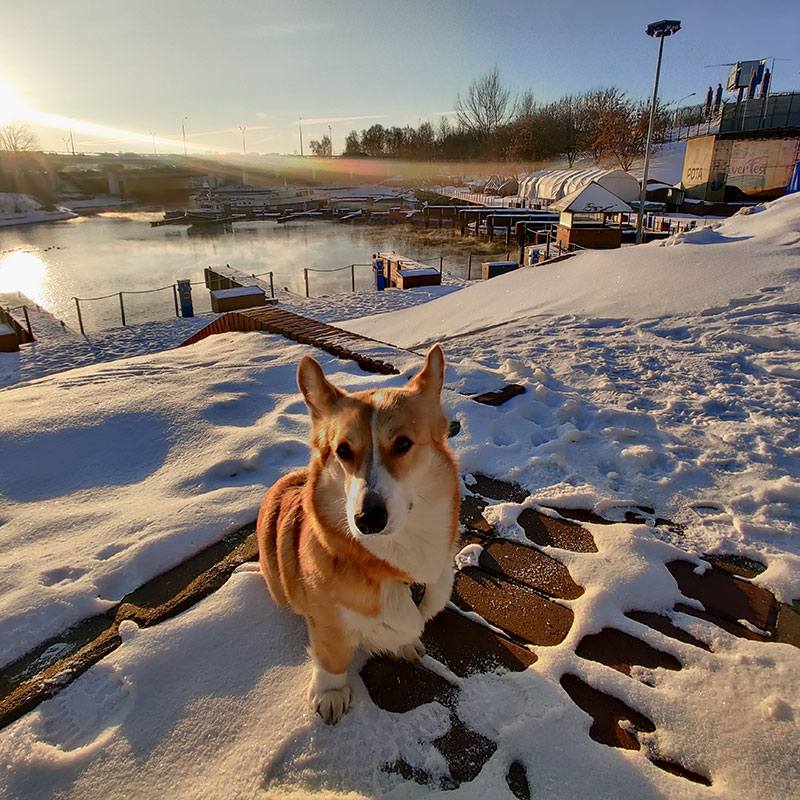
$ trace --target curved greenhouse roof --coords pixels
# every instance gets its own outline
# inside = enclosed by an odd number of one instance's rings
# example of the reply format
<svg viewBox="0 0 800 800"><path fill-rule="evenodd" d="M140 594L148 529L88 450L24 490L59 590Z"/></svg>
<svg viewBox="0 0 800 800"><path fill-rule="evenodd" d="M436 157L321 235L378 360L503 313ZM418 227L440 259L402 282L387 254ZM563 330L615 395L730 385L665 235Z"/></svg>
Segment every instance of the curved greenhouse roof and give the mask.
<svg viewBox="0 0 800 800"><path fill-rule="evenodd" d="M532 173L520 181L518 196L532 205L547 205L583 188L592 182L599 184L627 202L638 199L640 189L639 182L630 174L620 169L609 170L603 169L590 169L576 170L549 170Z"/></svg>

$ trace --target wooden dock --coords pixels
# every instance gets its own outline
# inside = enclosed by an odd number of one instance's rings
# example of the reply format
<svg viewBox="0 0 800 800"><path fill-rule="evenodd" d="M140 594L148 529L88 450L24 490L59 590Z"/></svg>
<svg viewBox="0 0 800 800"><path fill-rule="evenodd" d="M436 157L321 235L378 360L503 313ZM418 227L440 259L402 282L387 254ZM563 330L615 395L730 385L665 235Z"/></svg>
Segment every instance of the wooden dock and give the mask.
<svg viewBox="0 0 800 800"><path fill-rule="evenodd" d="M441 285L441 261L438 269L401 255L393 251L375 253L373 257L373 269L379 261L383 263L383 272L387 287L404 289L437 285Z"/></svg>
<svg viewBox="0 0 800 800"><path fill-rule="evenodd" d="M264 290L268 303L275 302L274 282L272 272L266 273L267 280L253 274L248 274L227 264L223 266L209 266L204 269L204 278L206 287L211 291L240 288L247 286L257 286Z"/></svg>
<svg viewBox="0 0 800 800"><path fill-rule="evenodd" d="M19 344L27 344L36 341L59 339L65 337L74 337L79 335L61 320L20 292L0 293L0 323L7 325L15 332Z"/></svg>

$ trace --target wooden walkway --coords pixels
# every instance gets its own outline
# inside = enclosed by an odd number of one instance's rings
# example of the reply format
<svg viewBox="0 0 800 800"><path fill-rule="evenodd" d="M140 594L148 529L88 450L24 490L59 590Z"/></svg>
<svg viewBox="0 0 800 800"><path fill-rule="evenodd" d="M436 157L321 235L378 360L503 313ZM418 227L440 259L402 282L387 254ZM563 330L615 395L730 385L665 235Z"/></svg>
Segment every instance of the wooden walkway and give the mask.
<svg viewBox="0 0 800 800"><path fill-rule="evenodd" d="M282 335L291 340L315 346L339 358L356 361L362 369L368 372L386 374L399 374L399 370L392 365L358 352L357 347L375 341L353 333L276 307L259 307L226 313L185 341L181 346L193 344L211 335L236 331L262 331Z"/></svg>

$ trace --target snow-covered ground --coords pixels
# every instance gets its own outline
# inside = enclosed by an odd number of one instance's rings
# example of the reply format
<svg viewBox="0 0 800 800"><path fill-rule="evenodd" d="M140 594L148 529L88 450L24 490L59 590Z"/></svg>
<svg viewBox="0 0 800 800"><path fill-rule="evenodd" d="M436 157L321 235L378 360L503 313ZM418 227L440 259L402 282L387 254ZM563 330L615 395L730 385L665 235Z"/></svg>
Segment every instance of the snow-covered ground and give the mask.
<svg viewBox="0 0 800 800"><path fill-rule="evenodd" d="M800 372L800 271L800 198L790 195L756 211L643 246L612 251L591 251L554 265L513 272L410 310L337 323L347 329L415 350L440 339L456 360L470 358L497 369L498 380L521 382L530 389L493 433L495 471L522 482L543 498L559 493L562 502L598 508L627 499L653 506L689 527L688 536L706 548L751 550L772 563L761 579L787 601L800 596L800 439L798 435Z"/></svg>
<svg viewBox="0 0 800 800"><path fill-rule="evenodd" d="M464 473L482 472L519 481L532 492L531 503L590 508L612 517L634 502L687 525L685 536L643 525L593 526L599 554L555 552L587 592L570 604L576 618L568 639L554 648L536 648L539 660L524 673L460 678L459 715L500 746L476 780L447 795L471 798L499 796L510 761L524 761L536 797L783 798L799 794L800 653L790 646L741 641L701 621L677 614L675 622L713 645L710 653L649 633L651 643L676 655L687 665L680 671L642 670L642 684L574 654L580 636L608 625L631 630L625 609L669 609L680 597L664 565L679 552L737 551L769 565L757 580L787 601L800 597L800 446L798 416L800 385L800 195L759 210L661 243L579 256L550 267L526 269L438 297L419 307L338 323L401 348L419 348L442 339L450 360L445 401L462 430L452 441ZM307 459L308 416L294 383L295 364L310 351L336 383L348 389L401 384L422 359L397 349L390 356L405 374L385 377L363 374L356 365L264 333L216 335L191 347L94 364L11 385L0 391L0 663L7 663L68 625L106 609L126 592L255 517L265 486ZM433 771L430 743L448 726L443 707L433 703L401 716L379 710L354 676L354 707L336 728L327 728L305 708L303 693L308 674L303 622L273 605L254 566L245 564L221 590L179 617L145 631L125 622L122 646L70 686L0 733L1 797L337 797L429 797L437 792L381 772L380 764L398 758ZM711 790L656 770L640 753L615 751L588 739L589 718L563 693L558 678L571 670L646 712L658 725L651 739L661 753L714 778ZM494 389L508 380L526 385L526 393L497 408L478 405L458 392ZM510 537L517 536L518 504L495 504L486 513ZM310 316L331 320L337 308L331 300L295 302ZM393 295L360 298L351 315Z"/></svg>
<svg viewBox="0 0 800 800"><path fill-rule="evenodd" d="M32 224L42 222L49 222L69 219L79 216L68 208L56 205L53 210L46 210L36 198L30 195L17 193L0 193L0 227Z"/></svg>

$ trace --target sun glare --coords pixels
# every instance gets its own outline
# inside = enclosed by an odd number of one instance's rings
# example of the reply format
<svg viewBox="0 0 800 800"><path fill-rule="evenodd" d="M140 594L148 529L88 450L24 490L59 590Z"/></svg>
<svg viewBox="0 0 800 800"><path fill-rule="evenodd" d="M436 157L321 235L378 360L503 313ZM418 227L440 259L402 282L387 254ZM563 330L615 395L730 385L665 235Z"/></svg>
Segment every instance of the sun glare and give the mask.
<svg viewBox="0 0 800 800"><path fill-rule="evenodd" d="M12 86L2 78L0 78L0 125L5 124L20 116L24 108L22 103Z"/></svg>
<svg viewBox="0 0 800 800"><path fill-rule="evenodd" d="M23 251L15 251L0 259L0 293L13 292L19 292L35 302L41 304L44 300L44 280L47 270L46 264L38 257L31 253Z"/></svg>

